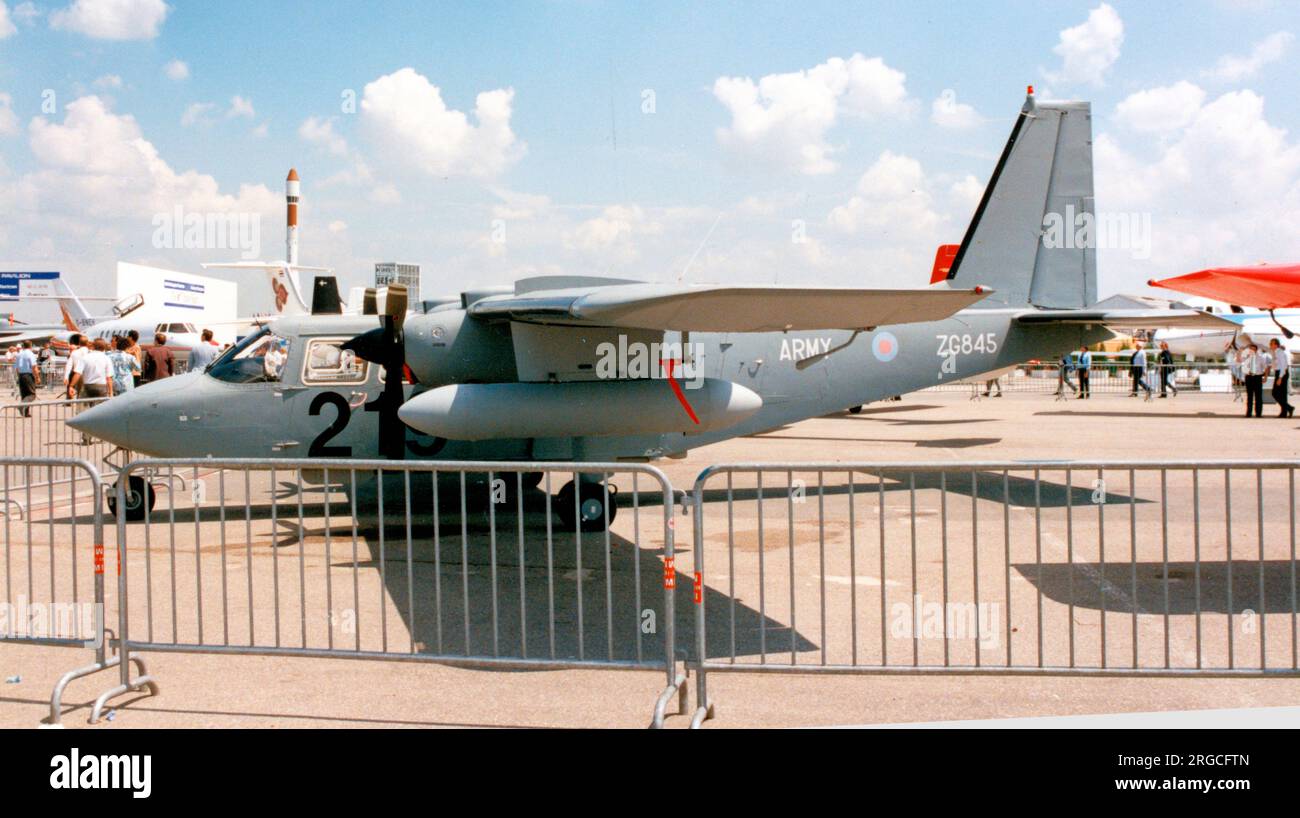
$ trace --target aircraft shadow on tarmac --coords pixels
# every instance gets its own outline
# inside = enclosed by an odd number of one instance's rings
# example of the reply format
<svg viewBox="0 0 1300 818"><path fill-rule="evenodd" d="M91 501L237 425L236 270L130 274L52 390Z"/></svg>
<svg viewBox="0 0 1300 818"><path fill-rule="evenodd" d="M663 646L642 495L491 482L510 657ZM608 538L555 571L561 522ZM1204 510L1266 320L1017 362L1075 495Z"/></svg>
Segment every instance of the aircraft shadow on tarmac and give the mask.
<svg viewBox="0 0 1300 818"><path fill-rule="evenodd" d="M489 516L486 502L469 495L463 530L459 513L459 486L443 487L439 494L438 546L435 552L431 495L412 487L412 494L427 511L412 513L410 577L408 573L406 520L404 514L384 513L383 544L385 582L392 602L423 653L518 656L658 661L664 654L665 610L663 580L661 495L643 491L638 496L640 544L613 532L563 532L554 520L547 540L547 495L539 490L524 492L522 536L515 502ZM710 633L729 627L734 609L738 656L758 654L760 627L766 630L768 645L789 645L790 628L705 584L705 606ZM692 655L696 610L691 576L680 574L673 594L678 655ZM358 537L366 540L372 570L379 554L380 524L376 505L359 496ZM615 528L630 532L631 497L623 496ZM809 652L818 646L795 633L796 650ZM678 543L678 551L690 549L690 540ZM412 607L410 588L417 589Z"/></svg>
<svg viewBox="0 0 1300 818"><path fill-rule="evenodd" d="M858 443L910 443L918 447L933 448L966 448L997 444L1001 442L1002 438L967 438L931 439L902 439L814 436L774 435L766 439L792 440L835 441Z"/></svg>
<svg viewBox="0 0 1300 818"><path fill-rule="evenodd" d="M634 504L630 490L621 491L615 532L568 532L552 515L548 539L548 494L538 489L523 492L523 527L514 497L491 513L487 485L468 482L462 518L459 481L441 481L435 518L432 484L426 474L411 477L409 524L403 479L384 478L384 514L380 520L377 481L358 485L355 505L335 492L326 508L319 489L280 482L273 488L274 504L258 497L247 505L241 500L224 510L227 549L242 554L246 520L262 523L255 539L280 553L281 570L294 581L299 546L317 572L304 580L314 599L323 596L326 533L335 611L353 605L353 535L362 603L367 601L362 649L435 654L441 656L486 656L659 662L664 655L665 611L662 491L648 491L644 480L638 493L639 543L633 537ZM775 644L790 649L791 628L706 585L703 590L711 633L730 628L734 614L737 656L758 655L762 629L770 652ZM678 656L691 654L696 612L691 576L680 573L673 594ZM215 527L224 518L217 502L198 510L203 555L214 567L222 548ZM196 530L194 508L182 507L175 510L176 535L191 541ZM172 518L163 495L150 519L160 543ZM382 625L374 593L377 578L384 588L387 623ZM818 646L794 632L795 650L812 651ZM690 550L689 534L678 538L678 553ZM285 616L295 617L293 599L284 600ZM285 633L296 632L298 622L285 620ZM348 649L351 637L335 636L336 643ZM213 583L220 573L211 568L203 576ZM269 544L265 522L275 517Z"/></svg>
<svg viewBox="0 0 1300 818"><path fill-rule="evenodd" d="M1032 508L1036 503L1043 508L1063 508L1072 504L1079 512L1095 507L1094 490L1088 485L1070 485L1046 479L1035 480L1009 473L1004 486L1002 473L977 471L973 487L969 472L949 472L944 480L934 472L915 472L915 488L919 491L945 489L948 493L970 498L974 493L979 499L994 502L1009 501L1011 505ZM872 502L879 489L876 480L884 476L886 493L908 492L912 486L909 472L854 470L872 479L854 483L852 491L866 502ZM826 496L848 495L850 487L844 470L825 470L821 486L811 479L806 483L806 496L811 500L820 492ZM766 485L785 478L780 472L764 474L763 499L785 502L790 490L782 484ZM719 475L707 484L704 493L705 504L725 504L728 498L728 489L716 487L725 482L725 476ZM754 501L759 497L756 487L734 487L730 492L733 502ZM1104 497L1104 504L1130 503L1130 495L1108 490ZM794 474L807 479L809 472L795 469ZM1136 496L1132 501L1141 504L1153 502Z"/></svg>
<svg viewBox="0 0 1300 818"><path fill-rule="evenodd" d="M1196 419L1240 419L1245 412L1210 412L1204 411L1192 413L1165 412L1151 411L1088 411L1057 410L1037 412L1034 416L1095 417L1141 418Z"/></svg>
<svg viewBox="0 0 1300 818"><path fill-rule="evenodd" d="M1107 588L1103 605L1107 612L1154 614L1188 615L1197 613L1197 565L1190 562L1168 562L1168 608L1166 602L1165 566L1162 562L1136 562L1136 594L1134 590L1134 565L1128 562L1096 563L1032 563L1014 564L1015 569L1045 596L1061 604L1072 602L1077 607L1100 610L1103 606L1102 587ZM1204 614L1242 614L1248 612L1292 615L1294 565L1288 560L1264 560L1263 565L1263 607L1260 600L1261 572L1259 560L1234 560L1232 564L1231 607L1228 603L1228 562L1202 560L1199 566L1200 612Z"/></svg>

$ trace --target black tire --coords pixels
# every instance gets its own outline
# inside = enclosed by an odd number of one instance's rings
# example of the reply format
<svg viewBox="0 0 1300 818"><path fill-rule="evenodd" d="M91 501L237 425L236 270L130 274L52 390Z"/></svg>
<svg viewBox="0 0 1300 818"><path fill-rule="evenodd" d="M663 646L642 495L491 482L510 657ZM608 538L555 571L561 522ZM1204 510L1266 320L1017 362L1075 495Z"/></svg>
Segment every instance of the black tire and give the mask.
<svg viewBox="0 0 1300 818"><path fill-rule="evenodd" d="M600 483L582 482L578 484L580 493L576 511L581 517L581 532L599 532L605 530L607 522L612 524L617 514L616 492ZM553 508L560 520L564 530L573 531L578 528L578 522L575 516L575 483L569 482L556 495Z"/></svg>
<svg viewBox="0 0 1300 818"><path fill-rule="evenodd" d="M860 414L863 410L863 405L856 405L848 409L849 413L855 415Z"/></svg>
<svg viewBox="0 0 1300 818"><path fill-rule="evenodd" d="M141 521L153 510L156 500L156 495L153 486L140 476L131 476L128 481L126 496L125 518L129 521ZM116 486L107 498L107 504L110 514L117 515Z"/></svg>

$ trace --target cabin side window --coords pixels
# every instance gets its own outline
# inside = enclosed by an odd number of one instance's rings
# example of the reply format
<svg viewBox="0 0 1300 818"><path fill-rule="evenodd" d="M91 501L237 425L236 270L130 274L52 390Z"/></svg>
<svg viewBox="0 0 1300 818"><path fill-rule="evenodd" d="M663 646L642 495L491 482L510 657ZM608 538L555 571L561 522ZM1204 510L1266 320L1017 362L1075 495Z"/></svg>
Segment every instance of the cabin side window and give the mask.
<svg viewBox="0 0 1300 818"><path fill-rule="evenodd" d="M304 384L315 385L333 384L354 385L364 383L368 376L368 365L351 351L339 348L347 339L318 339L308 341L307 351L304 357L302 380Z"/></svg>
<svg viewBox="0 0 1300 818"><path fill-rule="evenodd" d="M233 383L277 382L281 380L283 368L289 352L289 342L265 328L245 338L219 358L207 371L208 375L222 381Z"/></svg>

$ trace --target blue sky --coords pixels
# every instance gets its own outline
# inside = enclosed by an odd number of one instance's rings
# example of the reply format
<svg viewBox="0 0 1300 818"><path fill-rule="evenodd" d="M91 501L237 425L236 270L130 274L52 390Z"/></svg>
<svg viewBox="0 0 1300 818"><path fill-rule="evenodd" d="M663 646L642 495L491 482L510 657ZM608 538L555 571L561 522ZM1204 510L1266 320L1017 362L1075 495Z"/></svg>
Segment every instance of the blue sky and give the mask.
<svg viewBox="0 0 1300 818"><path fill-rule="evenodd" d="M292 164L303 176L302 262L336 267L345 284L362 284L378 259L420 262L431 292L555 271L664 279L913 285L925 281L935 244L958 240L1030 82L1043 94L1093 101L1099 208L1151 214L1152 252L1144 259L1122 249L1102 253L1102 293L1138 289L1145 279L1211 264L1300 258L1300 151L1297 147L1300 4L1279 1L906 3L419 3L193 2L150 0L4 0L0 42L0 269L61 269L80 292L109 292L114 261L126 259L196 272L198 262L236 258L237 250L158 247L152 219L176 205L195 212L234 211L261 217L261 257L283 257L282 179ZM246 309L265 309L260 287L244 279ZM350 89L358 106L340 107Z"/></svg>

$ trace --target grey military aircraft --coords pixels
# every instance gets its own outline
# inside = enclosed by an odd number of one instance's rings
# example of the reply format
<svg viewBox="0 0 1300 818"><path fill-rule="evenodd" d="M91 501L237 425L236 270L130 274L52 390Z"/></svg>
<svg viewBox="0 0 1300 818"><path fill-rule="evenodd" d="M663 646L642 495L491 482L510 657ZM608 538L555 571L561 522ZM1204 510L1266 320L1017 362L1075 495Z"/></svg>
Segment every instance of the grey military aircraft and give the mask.
<svg viewBox="0 0 1300 818"><path fill-rule="evenodd" d="M1039 102L1029 95L945 278L924 288L870 289L668 285L608 278L554 276L520 280L511 287L474 290L408 315L405 290L393 286L383 299L369 291L362 315L343 315L333 279L316 278L311 315L273 318L201 372L165 379L106 402L69 421L70 426L135 452L162 457L353 458L542 461L642 461L683 455L689 449L1071 350L1112 337L1107 327L1186 326L1219 319L1198 311L1086 310L1096 299L1096 251L1073 241L1050 247L1043 230L1048 213L1093 213L1090 104L1083 102ZM596 529L617 510L609 489L597 483L566 484L555 506L565 525ZM128 516L142 517L152 505L152 488L142 484L128 487Z"/></svg>

